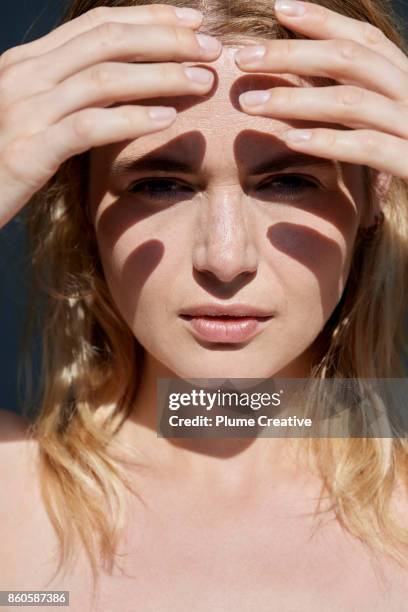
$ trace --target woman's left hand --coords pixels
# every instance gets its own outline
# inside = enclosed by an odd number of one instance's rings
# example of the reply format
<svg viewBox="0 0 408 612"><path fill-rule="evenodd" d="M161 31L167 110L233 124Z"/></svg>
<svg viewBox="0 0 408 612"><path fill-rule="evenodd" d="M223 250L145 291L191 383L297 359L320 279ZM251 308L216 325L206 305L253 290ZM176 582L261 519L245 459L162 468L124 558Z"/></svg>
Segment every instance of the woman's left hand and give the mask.
<svg viewBox="0 0 408 612"><path fill-rule="evenodd" d="M348 130L319 128L303 130L289 130L281 135L289 147L320 157L369 166L380 171L408 180L408 57L378 29L371 24L346 17L328 9L309 2L289 2L285 0L282 5L295 4L305 9L304 15L292 17L278 10L278 2L275 6L276 14L283 25L314 40L273 40L263 43L266 49L264 56L249 63L242 62L244 48L235 54L237 66L245 72L282 73L301 75L329 77L342 84L331 87L275 87L267 91L270 100L255 106L244 102L247 92L239 97L242 110L252 115L309 120L317 122L331 122L353 128ZM301 140L291 140L297 134ZM252 44L244 49L253 49Z"/></svg>

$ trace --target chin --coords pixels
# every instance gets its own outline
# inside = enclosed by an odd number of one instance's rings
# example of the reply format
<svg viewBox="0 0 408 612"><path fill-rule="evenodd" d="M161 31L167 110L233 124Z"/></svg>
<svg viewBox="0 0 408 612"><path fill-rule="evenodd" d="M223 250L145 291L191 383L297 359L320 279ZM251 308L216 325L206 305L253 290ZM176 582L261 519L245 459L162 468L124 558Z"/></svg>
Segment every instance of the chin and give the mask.
<svg viewBox="0 0 408 612"><path fill-rule="evenodd" d="M216 378L220 379L235 378L270 378L282 368L265 364L265 360L259 362L258 364L253 362L249 363L247 358L238 359L233 355L226 355L221 352L215 358L211 358L202 359L200 363L195 363L191 361L185 364L175 364L171 368L175 375L185 379L194 378Z"/></svg>

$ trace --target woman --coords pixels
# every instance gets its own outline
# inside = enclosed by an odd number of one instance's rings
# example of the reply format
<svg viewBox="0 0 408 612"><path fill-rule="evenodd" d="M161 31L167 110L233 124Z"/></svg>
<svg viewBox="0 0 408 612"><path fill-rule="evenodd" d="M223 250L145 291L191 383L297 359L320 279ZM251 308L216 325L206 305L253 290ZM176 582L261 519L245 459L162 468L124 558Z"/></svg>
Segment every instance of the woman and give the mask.
<svg viewBox="0 0 408 612"><path fill-rule="evenodd" d="M309 3L225 2L192 5L205 13L174 13L174 5L114 1L102 9L95 0L74 0L63 25L41 39L6 52L1 59L1 217L3 226L29 201L26 210L36 280L48 299L44 327L43 392L27 411L31 427L5 414L1 455L3 485L1 589L69 589L71 609L130 610L404 610L407 594L407 444L404 438L358 438L264 439L158 438L155 428L157 378L386 378L404 376L402 357L407 282L407 120L408 60L395 21L378 0ZM228 324L211 320L213 306L252 308L265 319L252 338L231 340ZM262 43L264 48L248 64L242 52ZM254 107L254 90L273 94ZM194 35L199 29L223 43L201 36L202 51ZM202 337L210 323L220 336ZM98 578L99 588L92 594L90 578ZM163 107L177 110L165 118ZM159 105L155 118L147 113Z"/></svg>

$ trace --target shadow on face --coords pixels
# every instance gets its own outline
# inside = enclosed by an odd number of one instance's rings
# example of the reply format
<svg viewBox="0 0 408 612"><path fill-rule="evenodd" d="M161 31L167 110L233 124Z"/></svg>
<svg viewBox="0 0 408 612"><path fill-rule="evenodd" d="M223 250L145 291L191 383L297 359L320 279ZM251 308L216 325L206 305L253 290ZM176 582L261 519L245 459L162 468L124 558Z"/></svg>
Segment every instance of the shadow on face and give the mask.
<svg viewBox="0 0 408 612"><path fill-rule="evenodd" d="M248 115L240 110L238 96L245 90L278 86L299 86L299 78L292 75L244 75L235 65L229 49L210 65L218 74L210 95L142 100L143 104L172 104L180 113L171 127L135 140L96 149L91 152L90 206L104 272L112 297L128 325L154 362L183 377L269 377L275 375L305 375L311 365L308 352L341 297L348 276L355 236L364 203L362 167L303 155L290 150L279 136L286 128L325 125L308 121L287 121ZM178 314L189 305L240 302L271 311L274 315L262 332L247 342L237 344L204 342L190 333Z"/></svg>

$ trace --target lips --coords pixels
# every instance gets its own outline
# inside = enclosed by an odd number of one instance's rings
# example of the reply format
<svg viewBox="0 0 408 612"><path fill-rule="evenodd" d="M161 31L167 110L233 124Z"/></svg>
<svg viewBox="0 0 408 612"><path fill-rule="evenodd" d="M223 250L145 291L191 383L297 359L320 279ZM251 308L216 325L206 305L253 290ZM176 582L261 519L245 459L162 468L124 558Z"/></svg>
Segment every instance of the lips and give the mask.
<svg viewBox="0 0 408 612"><path fill-rule="evenodd" d="M238 304L227 306L214 304L212 305L191 307L188 312L180 313L180 317L184 320L194 335L200 338L211 342L238 343L249 339L261 331L265 325L274 315L270 313L265 315L265 310L246 305Z"/></svg>
<svg viewBox="0 0 408 612"><path fill-rule="evenodd" d="M181 315L192 316L210 316L214 317L218 316L223 317L268 317L273 316L273 312L259 307L239 303L227 304L209 303L211 304L204 304L192 306L182 310L178 313Z"/></svg>

